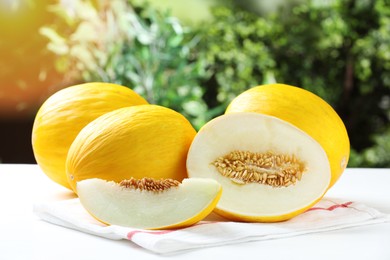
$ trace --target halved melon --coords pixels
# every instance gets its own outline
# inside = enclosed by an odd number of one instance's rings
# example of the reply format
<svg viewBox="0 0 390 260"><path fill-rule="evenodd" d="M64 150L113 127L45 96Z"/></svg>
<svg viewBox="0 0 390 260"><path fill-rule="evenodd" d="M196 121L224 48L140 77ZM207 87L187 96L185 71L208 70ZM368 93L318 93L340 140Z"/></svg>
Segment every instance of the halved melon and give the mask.
<svg viewBox="0 0 390 260"><path fill-rule="evenodd" d="M215 211L221 215L234 220L245 221L276 222L291 218L303 212L321 199L329 187L331 179L331 171L327 155L321 145L308 134L291 124L275 117L251 112L242 112L223 115L212 120L202 127L194 139L189 151L187 159L187 169L189 177L208 178L214 179L222 185L223 193Z"/></svg>
<svg viewBox="0 0 390 260"><path fill-rule="evenodd" d="M237 96L228 106L226 113L254 112L269 115L279 118L292 124L309 135L321 145L327 154L331 169L332 177L329 188L335 184L346 168L348 163L350 152L350 146L348 134L345 126L342 120L337 113L325 100L311 92L302 88L292 86L284 84L268 84L251 88Z"/></svg>
<svg viewBox="0 0 390 260"><path fill-rule="evenodd" d="M167 179L157 180L149 178L125 180L119 183L95 178L83 180L77 183L77 192L82 204L89 213L100 221L107 224L146 229L163 229L185 227L196 223L204 218L213 210L221 195L222 189L219 183L211 179L184 179L181 183L175 180Z"/></svg>

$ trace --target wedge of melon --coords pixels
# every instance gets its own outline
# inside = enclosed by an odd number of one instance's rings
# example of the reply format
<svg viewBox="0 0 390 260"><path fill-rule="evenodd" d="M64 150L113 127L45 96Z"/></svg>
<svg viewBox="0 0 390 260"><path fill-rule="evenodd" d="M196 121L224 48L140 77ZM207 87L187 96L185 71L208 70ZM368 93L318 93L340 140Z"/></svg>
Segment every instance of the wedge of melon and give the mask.
<svg viewBox="0 0 390 260"><path fill-rule="evenodd" d="M308 134L291 124L285 121L272 116L250 112L243 112L223 115L212 120L202 127L194 139L189 151L187 159L187 168L189 177L208 178L214 179L222 185L223 193L215 211L221 215L234 220L245 221L273 222L289 219L303 212L323 197L329 186L332 177L329 162L326 153L320 144Z"/></svg>
<svg viewBox="0 0 390 260"><path fill-rule="evenodd" d="M98 220L107 224L146 229L164 229L184 227L194 224L206 217L215 207L222 193L221 185L213 179L184 179L181 183L175 180L168 179L158 180L149 178L125 180L119 183L95 178L83 180L77 183L77 192L81 203L88 212Z"/></svg>

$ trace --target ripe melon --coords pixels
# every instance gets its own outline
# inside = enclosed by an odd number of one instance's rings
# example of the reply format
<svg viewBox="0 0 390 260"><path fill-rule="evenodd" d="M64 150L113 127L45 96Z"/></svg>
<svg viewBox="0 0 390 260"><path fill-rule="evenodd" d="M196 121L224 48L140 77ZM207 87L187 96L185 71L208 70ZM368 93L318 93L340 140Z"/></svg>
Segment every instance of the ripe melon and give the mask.
<svg viewBox="0 0 390 260"><path fill-rule="evenodd" d="M65 164L68 150L73 141L83 127L98 117L108 112L124 107L147 104L147 101L132 90L126 87L114 84L94 82L73 86L60 90L47 99L40 108L36 115L32 131L32 146L35 158L38 164L43 171L49 178L63 186L70 189L67 178Z"/></svg>
<svg viewBox="0 0 390 260"><path fill-rule="evenodd" d="M196 132L188 120L179 113L171 109L156 105L142 105L122 108L106 114L96 119L81 130L70 147L67 159L67 174L70 185L76 192L76 183L84 179L97 178L118 182L132 177L138 179L146 177L157 179L172 179L180 181L187 177L186 164L187 152Z"/></svg>
<svg viewBox="0 0 390 260"><path fill-rule="evenodd" d="M334 110L324 101L308 91L286 85L274 84L251 89L243 93L231 102L225 114L212 120L202 127L195 137L188 154L187 167L189 177L211 178L220 182L223 188L223 194L215 210L219 214L234 220L243 221L275 222L289 219L305 211L322 198L326 192L337 180L345 168L349 157L349 141L344 125Z"/></svg>
<svg viewBox="0 0 390 260"><path fill-rule="evenodd" d="M91 179L83 180L77 183L77 192L81 203L88 212L98 220L107 224L146 229L167 229L185 227L196 223L204 218L213 210L221 195L222 189L219 183L210 179L184 179L182 183L170 179L157 180L146 178L138 180L134 179L124 180L119 183L94 178L96 179Z"/></svg>
<svg viewBox="0 0 390 260"><path fill-rule="evenodd" d="M318 96L304 89L284 84L271 84L254 87L248 90L236 97L228 106L226 113L249 112L254 112L274 116L290 123L294 125L315 139L324 149L328 157L332 173L331 186L336 182L347 166L350 154L350 145L347 131L343 122L337 113L328 103Z"/></svg>

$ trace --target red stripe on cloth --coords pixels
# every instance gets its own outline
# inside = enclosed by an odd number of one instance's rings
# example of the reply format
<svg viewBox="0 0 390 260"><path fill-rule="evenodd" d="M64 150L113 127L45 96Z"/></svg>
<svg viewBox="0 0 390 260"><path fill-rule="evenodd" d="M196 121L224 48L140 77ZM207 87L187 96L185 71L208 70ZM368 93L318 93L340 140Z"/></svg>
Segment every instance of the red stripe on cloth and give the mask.
<svg viewBox="0 0 390 260"><path fill-rule="evenodd" d="M347 203L340 204L336 204L331 206L327 208L319 207L314 207L307 210L308 211L319 210L323 210L332 211L338 208L349 208L347 207L353 203L354 202L345 202Z"/></svg>
<svg viewBox="0 0 390 260"><path fill-rule="evenodd" d="M172 232L176 230L169 230L153 231L137 230L133 230L135 231L128 232L127 237L130 240L132 240L133 236L139 233L147 234L160 235L166 234Z"/></svg>

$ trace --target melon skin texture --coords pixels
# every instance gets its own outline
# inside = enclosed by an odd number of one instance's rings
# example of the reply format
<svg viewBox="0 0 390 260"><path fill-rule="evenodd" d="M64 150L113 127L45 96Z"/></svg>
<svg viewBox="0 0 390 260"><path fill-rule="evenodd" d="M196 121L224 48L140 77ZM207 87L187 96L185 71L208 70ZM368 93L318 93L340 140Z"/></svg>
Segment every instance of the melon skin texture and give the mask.
<svg viewBox="0 0 390 260"><path fill-rule="evenodd" d="M42 171L53 181L71 190L66 173L66 159L69 148L81 129L93 120L106 113L124 107L147 104L147 101L132 90L126 87L114 84L107 83L93 82L68 87L55 93L46 100L40 108L36 115L32 131L32 146L35 158Z"/></svg>
<svg viewBox="0 0 390 260"><path fill-rule="evenodd" d="M332 177L329 188L334 185L344 171L347 166L350 154L350 147L349 138L344 123L332 107L325 101L316 95L304 89L284 84L271 84L254 87L242 93L231 102L226 110L226 114L244 112L254 112L274 116L290 123L305 132L317 141L323 148L327 154L331 169Z"/></svg>
<svg viewBox="0 0 390 260"><path fill-rule="evenodd" d="M179 113L171 109L155 105L141 105L116 110L99 117L81 130L70 147L66 163L68 180L72 188L76 191L76 182L86 179L95 178L118 182L132 177L138 179L146 177L157 179L172 179L180 181L187 177L186 160L188 150L196 132L188 120Z"/></svg>
<svg viewBox="0 0 390 260"><path fill-rule="evenodd" d="M116 182L99 179L89 179L81 181L77 183L77 191L81 203L88 212L98 220L106 224L145 229L165 229L180 228L192 225L198 222L211 213L218 201L222 192L221 185L216 181L209 179L184 179L180 185L160 192L156 192L122 187Z"/></svg>
<svg viewBox="0 0 390 260"><path fill-rule="evenodd" d="M222 185L223 191L222 197L216 207L215 212L232 220L258 222L275 222L289 219L305 211L322 198L327 190L331 180L331 170L325 151L317 141L293 125L276 117L250 112L242 112L222 115L210 121L199 130L190 148L187 159L187 168L189 177L204 178L210 178L216 180ZM271 152L275 154L294 155L304 164L304 172L301 179L294 184L287 186L275 187L255 182L241 183L234 178L230 178L222 175L214 164L215 160L233 151L248 151L252 153L265 154ZM265 169L269 175L275 169ZM253 163L247 163L248 167L253 169Z"/></svg>

